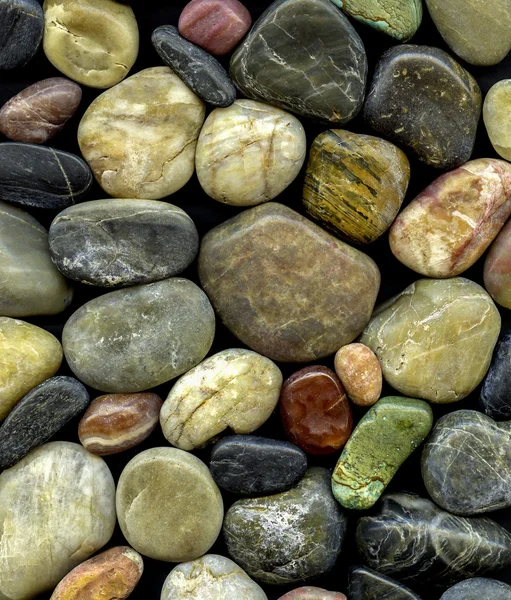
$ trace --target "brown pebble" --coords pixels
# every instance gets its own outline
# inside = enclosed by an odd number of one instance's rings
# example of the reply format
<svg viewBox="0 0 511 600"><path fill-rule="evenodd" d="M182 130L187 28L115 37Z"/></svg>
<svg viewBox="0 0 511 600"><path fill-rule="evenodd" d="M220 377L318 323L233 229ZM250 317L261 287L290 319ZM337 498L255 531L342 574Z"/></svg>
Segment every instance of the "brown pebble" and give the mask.
<svg viewBox="0 0 511 600"><path fill-rule="evenodd" d="M91 453L102 456L118 453L138 445L149 436L158 423L162 400L155 393L143 393L121 394L111 394L99 396L92 402L80 421L78 428L79 439L83 446Z"/></svg>
<svg viewBox="0 0 511 600"><path fill-rule="evenodd" d="M382 371L378 359L371 349L363 344L358 343L354 343L342 347L337 353L335 357L335 370L345 389L349 397L356 405L363 406L372 406L380 397L382 389Z"/></svg>
<svg viewBox="0 0 511 600"><path fill-rule="evenodd" d="M287 593L279 598L279 600L347 600L346 596L339 592L331 592L320 588L307 586L305 587L298 588Z"/></svg>

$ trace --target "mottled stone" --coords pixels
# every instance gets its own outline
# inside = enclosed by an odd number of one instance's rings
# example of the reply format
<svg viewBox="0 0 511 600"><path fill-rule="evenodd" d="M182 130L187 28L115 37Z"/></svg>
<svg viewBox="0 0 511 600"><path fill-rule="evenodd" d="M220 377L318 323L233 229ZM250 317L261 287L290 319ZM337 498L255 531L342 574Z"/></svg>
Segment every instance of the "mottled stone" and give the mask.
<svg viewBox="0 0 511 600"><path fill-rule="evenodd" d="M446 280L419 280L378 308L360 340L374 351L380 362L385 380L394 388L406 396L422 398L434 403L446 403L458 401L472 392L482 380L490 364L492 353L500 333L501 320L497 309L490 297L480 285L464 278L454 278Z"/></svg>
<svg viewBox="0 0 511 600"><path fill-rule="evenodd" d="M144 566L142 557L130 547L124 546L118 546L108 550L83 563L74 569L61 581L52 594L50 600L125 600L134 589L142 575Z"/></svg>
<svg viewBox="0 0 511 600"><path fill-rule="evenodd" d="M115 508L115 486L111 473L103 460L88 453L80 445L67 442L53 442L36 449L15 466L0 474L0 530L3 534L0 538L0 600L27 600L43 592L50 591L71 570L107 543L111 537L116 523Z"/></svg>
<svg viewBox="0 0 511 600"><path fill-rule="evenodd" d="M209 467L213 477L218 485L227 491L242 495L268 495L284 491L294 486L303 476L307 468L307 457L299 448L288 442L269 439L264 437L245 435L238 435L225 437L215 445L212 451Z"/></svg>
<svg viewBox="0 0 511 600"><path fill-rule="evenodd" d="M226 349L210 357L190 370L175 383L163 405L160 416L163 433L168 441L175 446L184 450L191 450L205 445L229 427L234 433L247 434L252 432L263 424L269 417L277 404L282 383L282 375L278 367L270 360L254 352L243 349Z"/></svg>
<svg viewBox="0 0 511 600"><path fill-rule="evenodd" d="M308 470L304 478L291 490L275 495L251 499L243 499L234 503L226 514L223 529L228 551L232 558L245 569L251 577L268 584L286 584L309 579L327 572L332 568L340 552L346 526L346 519L330 493L329 472L325 469L316 467Z"/></svg>
<svg viewBox="0 0 511 600"><path fill-rule="evenodd" d="M483 107L483 117L485 126L492 145L497 153L505 159L511 161L511 124L510 120L511 110L511 79L507 79L500 81L493 85L486 96Z"/></svg>
<svg viewBox="0 0 511 600"><path fill-rule="evenodd" d="M370 317L379 288L380 276L375 263L363 253L336 239L291 209L276 203L269 203L247 210L210 231L203 239L199 259L199 272L201 283L222 320L231 331L248 346L273 359L288 362L304 362L318 359L333 353L341 346L350 342L360 333Z"/></svg>
<svg viewBox="0 0 511 600"><path fill-rule="evenodd" d="M364 110L364 118L376 132L413 152L420 160L431 166L441 169L451 169L461 165L469 160L473 150L482 103L482 95L476 80L443 50L427 46L405 45L396 46L385 52L378 63Z"/></svg>
<svg viewBox="0 0 511 600"><path fill-rule="evenodd" d="M421 600L420 597L407 587L389 577L363 566L355 566L350 569L349 578L349 600Z"/></svg>
<svg viewBox="0 0 511 600"><path fill-rule="evenodd" d="M486 289L497 303L506 308L511 308L511 220L502 229L493 243L487 256L484 265L484 284Z"/></svg>
<svg viewBox="0 0 511 600"><path fill-rule="evenodd" d="M472 578L456 584L448 590L441 596L440 600L480 600L481 598L495 600L511 600L511 586L495 579L481 578Z"/></svg>
<svg viewBox="0 0 511 600"><path fill-rule="evenodd" d="M464 578L497 571L511 564L511 535L502 527L488 518L470 518L454 516L440 509L429 500L413 495L402 493L385 495L376 515L363 517L359 520L356 532L356 540L359 551L365 563L370 567L386 575L396 576L401 581L415 581L432 585L449 585Z"/></svg>
<svg viewBox="0 0 511 600"><path fill-rule="evenodd" d="M388 229L397 215L405 196L410 177L410 164L404 153L391 143L372 136L355 134L341 130L329 130L322 133L315 139L310 152L303 192L303 201L306 212L334 234L356 244L372 243Z"/></svg>
<svg viewBox="0 0 511 600"><path fill-rule="evenodd" d="M170 278L163 281L116 291L98 297L81 306L66 322L62 336L64 351L69 366L81 381L101 391L117 393L129 393L143 391L164 383L185 372L200 362L210 349L214 337L215 319L213 310L205 294L191 281L180 278Z"/></svg>
<svg viewBox="0 0 511 600"><path fill-rule="evenodd" d="M228 108L214 110L208 117L201 131L197 145L196 160L197 175L204 191L217 201L236 206L253 206L273 199L279 194L297 177L304 162L306 154L306 141L305 132L299 120L282 110L262 103L250 100L238 100Z"/></svg>
<svg viewBox="0 0 511 600"><path fill-rule="evenodd" d="M81 419L78 428L78 434L81 444L91 453L102 456L115 454L134 447L146 439L152 432L158 423L162 401L159 396L153 393L145 392L146 393L104 395L95 398Z"/></svg>
<svg viewBox="0 0 511 600"><path fill-rule="evenodd" d="M279 600L348 600L344 594L337 592L331 592L321 588L315 587L307 586L305 587L298 588L280 597Z"/></svg>
<svg viewBox="0 0 511 600"><path fill-rule="evenodd" d="M13 408L0 428L0 470L8 468L17 463L33 449L43 444L62 428L67 422L85 409L89 402L89 395L84 386L74 378L63 376L49 378L33 389Z"/></svg>
<svg viewBox="0 0 511 600"><path fill-rule="evenodd" d="M106 199L82 203L61 212L51 224L49 234L49 247L52 260L59 270L68 278L92 285L107 287L119 287L152 282L177 275L190 265L198 252L199 236L193 220L181 209L167 202L135 199Z"/></svg>
<svg viewBox="0 0 511 600"><path fill-rule="evenodd" d="M12 140L19 142L42 144L54 137L74 114L78 108L82 95L81 88L73 82L61 77L53 77L38 82L26 88L8 101L0 110L0 133Z"/></svg>
<svg viewBox="0 0 511 600"><path fill-rule="evenodd" d="M139 46L139 34L137 22L131 7L113 0L45 0L44 5L45 24L43 46L44 51L49 61L60 71L70 78L85 85L96 88L107 88L120 82L127 75L137 58Z"/></svg>
<svg viewBox="0 0 511 600"><path fill-rule="evenodd" d="M351 401L360 406L372 406L380 397L382 389L382 372L380 364L374 352L370 348L359 343L354 343L343 347L335 354L335 370Z"/></svg>
<svg viewBox="0 0 511 600"><path fill-rule="evenodd" d="M333 123L346 123L356 116L363 104L367 73L367 58L362 41L346 17L328 0L275 0L255 24L243 43L236 51L231 60L231 74L236 85L245 96L257 100L261 100L306 117Z"/></svg>
<svg viewBox="0 0 511 600"><path fill-rule="evenodd" d="M282 388L280 403L280 413L284 429L289 439L308 453L321 455L334 453L344 446L352 432L353 424L351 409L344 389L340 381L333 371L323 366L310 366L297 371L286 380Z"/></svg>
<svg viewBox="0 0 511 600"><path fill-rule="evenodd" d="M380 399L361 419L347 442L335 468L332 478L332 488L334 497L347 509L365 510L371 508L378 500L402 464L423 441L430 431L433 424L433 414L429 405L424 401L408 398L393 396Z"/></svg>
<svg viewBox="0 0 511 600"><path fill-rule="evenodd" d="M511 420L511 331L508 329L504 334L497 344L492 360L491 364L483 383L480 396L480 404L484 412L493 419L500 420Z"/></svg>
<svg viewBox="0 0 511 600"><path fill-rule="evenodd" d="M478 159L467 163L455 170L440 176L413 200L399 215L390 229L389 241L392 252L401 262L416 272L429 277L444 278L457 276L472 266L484 253L511 214L511 164L495 159Z"/></svg>
<svg viewBox="0 0 511 600"><path fill-rule="evenodd" d="M222 497L205 464L191 454L174 448L163 447L150 449L136 455L125 467L118 482L116 503L118 520L123 534L131 545L142 554L154 559L172 562L180 562L194 560L207 552L216 540L221 529L224 511Z"/></svg>
<svg viewBox="0 0 511 600"><path fill-rule="evenodd" d="M21 67L31 59L37 51L42 40L44 23L43 16L43 11L37 0L0 0L0 70Z"/></svg>

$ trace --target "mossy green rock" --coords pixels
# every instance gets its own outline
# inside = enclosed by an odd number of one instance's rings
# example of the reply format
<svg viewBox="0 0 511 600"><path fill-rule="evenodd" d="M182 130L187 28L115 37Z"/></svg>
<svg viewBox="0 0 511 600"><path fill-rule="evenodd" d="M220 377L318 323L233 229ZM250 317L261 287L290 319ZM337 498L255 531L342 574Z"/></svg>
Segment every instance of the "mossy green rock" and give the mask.
<svg viewBox="0 0 511 600"><path fill-rule="evenodd" d="M363 510L371 508L380 497L400 466L423 441L431 429L433 422L433 414L429 405L424 401L402 397L394 396L380 399L365 415L356 427L347 443L335 468L332 480L332 489L335 497L345 508Z"/></svg>

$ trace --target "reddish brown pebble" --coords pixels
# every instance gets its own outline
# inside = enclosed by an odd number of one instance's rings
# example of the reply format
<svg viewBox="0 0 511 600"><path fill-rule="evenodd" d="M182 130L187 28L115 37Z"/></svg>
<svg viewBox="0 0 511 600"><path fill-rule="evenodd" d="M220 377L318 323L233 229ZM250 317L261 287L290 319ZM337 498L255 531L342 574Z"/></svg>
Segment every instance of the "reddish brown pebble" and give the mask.
<svg viewBox="0 0 511 600"><path fill-rule="evenodd" d="M506 308L511 309L511 220L506 225L501 231L491 247L486 259L484 267L484 283L487 290L497 303Z"/></svg>
<svg viewBox="0 0 511 600"><path fill-rule="evenodd" d="M192 42L200 46L212 54L223 55L231 51L249 30L252 21L250 13L243 4L237 0L192 0L185 7L180 16L178 26L180 34Z"/></svg>
<svg viewBox="0 0 511 600"><path fill-rule="evenodd" d="M40 81L28 87L12 98L0 109L0 132L10 139L19 142L42 144L55 136L76 111L81 100L82 92L80 86L66 78L56 77Z"/></svg>
<svg viewBox="0 0 511 600"><path fill-rule="evenodd" d="M378 359L372 350L363 344L358 343L354 343L343 347L338 351L335 357L335 370L343 385L349 397L356 405L363 406L372 406L380 397L382 389L382 370Z"/></svg>
<svg viewBox="0 0 511 600"><path fill-rule="evenodd" d="M351 410L347 398L346 393L340 381L333 371L323 366L311 366L299 370L286 380L281 391L280 404L280 412L285 431L290 440L308 453L320 455L333 453L343 447L350 436L353 426Z"/></svg>
<svg viewBox="0 0 511 600"><path fill-rule="evenodd" d="M295 589L280 597L279 600L347 600L347 597L343 593L327 591L321 588L307 586Z"/></svg>
<svg viewBox="0 0 511 600"><path fill-rule="evenodd" d="M100 456L115 454L136 446L148 437L157 425L162 404L162 400L154 393L134 393L132 394L110 394L97 397L89 406L78 426L78 433L81 444L90 452Z"/></svg>

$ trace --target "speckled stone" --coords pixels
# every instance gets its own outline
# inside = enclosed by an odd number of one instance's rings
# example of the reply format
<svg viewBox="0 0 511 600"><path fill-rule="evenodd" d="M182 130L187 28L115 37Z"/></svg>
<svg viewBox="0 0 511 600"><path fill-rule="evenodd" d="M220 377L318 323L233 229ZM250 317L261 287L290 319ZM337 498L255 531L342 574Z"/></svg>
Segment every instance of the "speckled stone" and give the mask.
<svg viewBox="0 0 511 600"><path fill-rule="evenodd" d="M511 161L511 126L510 122L511 108L511 79L506 79L500 81L493 85L486 96L483 107L483 118L486 129L491 142L496 152L506 160Z"/></svg>
<svg viewBox="0 0 511 600"><path fill-rule="evenodd" d="M107 199L81 203L59 213L49 228L49 247L52 260L59 270L68 278L92 285L107 287L119 287L152 282L177 275L190 265L198 252L199 236L193 220L181 209L167 202L135 199Z"/></svg>
<svg viewBox="0 0 511 600"><path fill-rule="evenodd" d="M372 406L380 397L382 389L382 372L380 364L374 352L370 348L359 343L354 343L342 347L335 355L335 370L351 401L355 404L361 406Z"/></svg>
<svg viewBox="0 0 511 600"><path fill-rule="evenodd" d="M498 310L485 290L477 284L463 277L444 280L422 279L412 284L400 294L380 306L375 312L360 341L371 348L379 359L385 380L394 388L404 395L426 399L433 403L448 403L460 400L472 392L482 380L490 364L492 354L500 332L501 320Z"/></svg>
<svg viewBox="0 0 511 600"><path fill-rule="evenodd" d="M333 123L346 123L356 116L363 104L367 72L367 58L362 41L346 17L328 0L275 0L254 25L245 40L232 57L230 70L235 84L245 96L274 105L306 117Z"/></svg>
<svg viewBox="0 0 511 600"><path fill-rule="evenodd" d="M352 341L361 331L370 317L379 288L380 278L378 268L369 257L335 238L294 211L278 203L268 203L248 210L213 229L203 238L199 258L199 276L203 287L224 324L245 344L264 355L285 362L307 362L333 354L339 347Z"/></svg>
<svg viewBox="0 0 511 600"><path fill-rule="evenodd" d="M483 383L480 395L480 405L485 413L493 419L500 420L511 420L511 332L509 329L504 332L495 349L491 364Z"/></svg>
<svg viewBox="0 0 511 600"><path fill-rule="evenodd" d="M222 497L205 464L191 454L174 448L163 447L150 449L136 455L125 467L118 482L116 502L118 520L123 534L130 544L142 554L154 559L172 562L180 562L194 560L207 552L215 541L221 529L224 512Z"/></svg>
<svg viewBox="0 0 511 600"><path fill-rule="evenodd" d="M71 570L107 543L111 537L116 523L115 508L115 487L113 477L103 460L88 453L80 445L67 442L51 442L33 451L18 464L0 474L0 530L4 533L0 538L0 599L5 600L27 600L43 592L50 591ZM31 551L27 562L27 549Z"/></svg>
<svg viewBox="0 0 511 600"><path fill-rule="evenodd" d="M344 594L337 592L331 592L321 588L309 586L298 588L280 597L279 600L348 600Z"/></svg>
<svg viewBox="0 0 511 600"><path fill-rule="evenodd" d="M378 500L402 464L423 441L430 431L433 424L433 414L429 405L424 401L401 397L393 396L380 399L361 419L347 442L334 470L332 478L332 488L334 497L347 509L365 510L371 508Z"/></svg>
<svg viewBox="0 0 511 600"><path fill-rule="evenodd" d="M330 493L329 472L325 469L316 467L308 470L304 478L292 489L283 493L259 498L239 500L232 505L225 517L223 531L229 554L253 578L266 584L286 584L306 580L325 573L332 568L340 552L346 526L346 519Z"/></svg>
<svg viewBox="0 0 511 600"><path fill-rule="evenodd" d="M511 535L502 527L490 519L458 517L443 511L429 500L413 495L402 493L384 495L377 514L360 518L356 532L356 542L363 560L369 567L387 575L396 576L400 581L425 583L430 586L440 585L447 586L461 579L497 571L511 565Z"/></svg>
<svg viewBox="0 0 511 600"><path fill-rule="evenodd" d="M421 600L420 597L407 587L389 577L363 566L355 566L350 569L349 578L349 600Z"/></svg>
<svg viewBox="0 0 511 600"><path fill-rule="evenodd" d="M43 11L37 0L0 0L0 70L17 68L22 66L30 60L36 53L42 40L44 23L43 16Z"/></svg>
<svg viewBox="0 0 511 600"><path fill-rule="evenodd" d="M502 306L509 309L511 308L511 220L502 229L493 243L487 256L484 265L484 285L495 301Z"/></svg>
<svg viewBox="0 0 511 600"><path fill-rule="evenodd" d="M378 64L364 109L364 119L377 133L408 149L426 164L441 169L451 169L461 165L469 160L473 150L482 104L482 95L476 80L443 50L427 46L406 45L394 47L384 53Z"/></svg>
<svg viewBox="0 0 511 600"><path fill-rule="evenodd" d="M511 586L495 579L481 578L472 578L456 584L448 590L441 596L440 600L481 600L481 598L495 600L511 600Z"/></svg>

